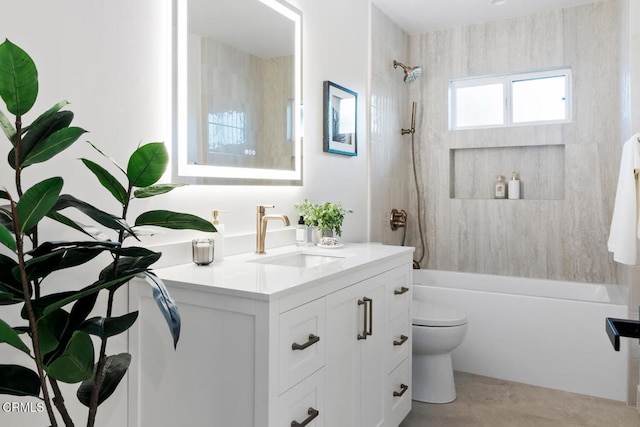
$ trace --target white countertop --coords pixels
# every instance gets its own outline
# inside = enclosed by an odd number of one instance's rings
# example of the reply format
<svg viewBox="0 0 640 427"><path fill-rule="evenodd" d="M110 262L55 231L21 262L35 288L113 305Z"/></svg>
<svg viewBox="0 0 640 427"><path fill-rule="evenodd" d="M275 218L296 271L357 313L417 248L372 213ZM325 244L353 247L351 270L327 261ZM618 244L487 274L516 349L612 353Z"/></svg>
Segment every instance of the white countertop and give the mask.
<svg viewBox="0 0 640 427"><path fill-rule="evenodd" d="M184 264L153 270L167 285L181 288L268 300L286 295L294 291L337 276L348 270L354 271L379 262L385 259L410 255L415 248L374 244L345 243L343 247L332 249L324 249L311 246L302 248L294 246L287 246L268 250L268 254L262 255L248 253L226 257L223 261L213 263L207 266L199 266L193 263ZM309 260L320 265L306 267L271 264L293 260L296 255L302 253L315 256Z"/></svg>

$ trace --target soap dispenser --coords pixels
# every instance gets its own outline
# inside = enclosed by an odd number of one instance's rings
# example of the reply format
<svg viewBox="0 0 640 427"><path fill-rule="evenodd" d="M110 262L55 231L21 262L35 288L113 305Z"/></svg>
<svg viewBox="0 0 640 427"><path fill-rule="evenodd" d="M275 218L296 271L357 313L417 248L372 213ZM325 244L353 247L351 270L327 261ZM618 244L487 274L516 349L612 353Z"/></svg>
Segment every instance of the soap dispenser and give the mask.
<svg viewBox="0 0 640 427"><path fill-rule="evenodd" d="M298 224L296 231L296 246L303 247L307 245L308 232L308 228L304 221L304 217L300 215L299 219Z"/></svg>
<svg viewBox="0 0 640 427"><path fill-rule="evenodd" d="M520 181L517 176L517 173L513 171L511 180L509 180L508 185L508 198L511 199L519 199L520 197Z"/></svg>
<svg viewBox="0 0 640 427"><path fill-rule="evenodd" d="M212 223L217 231L213 234L214 246L214 262L223 261L224 257L224 225L219 223L218 216L220 212L227 212L213 208L212 213L213 218Z"/></svg>

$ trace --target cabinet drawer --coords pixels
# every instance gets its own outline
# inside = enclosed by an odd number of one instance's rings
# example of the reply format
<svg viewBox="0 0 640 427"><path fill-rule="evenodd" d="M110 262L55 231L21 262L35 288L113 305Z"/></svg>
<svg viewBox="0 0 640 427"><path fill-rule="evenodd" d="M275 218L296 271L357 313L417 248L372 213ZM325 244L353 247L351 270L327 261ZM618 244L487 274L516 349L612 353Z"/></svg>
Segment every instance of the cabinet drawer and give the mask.
<svg viewBox="0 0 640 427"><path fill-rule="evenodd" d="M325 407L324 399L325 393L324 386L325 382L324 369L321 369L313 374L308 378L295 386L279 397L279 426L291 426L294 421L301 425L305 425L308 427L323 427Z"/></svg>
<svg viewBox="0 0 640 427"><path fill-rule="evenodd" d="M389 338L387 339L388 359L387 372L393 371L410 353L412 344L411 339L411 328L407 317L399 317L390 324L389 331Z"/></svg>
<svg viewBox="0 0 640 427"><path fill-rule="evenodd" d="M280 315L279 338L279 395L319 369L324 366L325 330L325 299L321 298L288 311Z"/></svg>
<svg viewBox="0 0 640 427"><path fill-rule="evenodd" d="M409 268L398 268L389 272L388 290L389 298L389 317L388 319L390 322L401 316L410 316L410 305L412 294L412 270Z"/></svg>
<svg viewBox="0 0 640 427"><path fill-rule="evenodd" d="M386 393L386 412L388 416L387 425L399 425L402 420L407 416L411 409L411 358L407 358L393 371L387 376Z"/></svg>

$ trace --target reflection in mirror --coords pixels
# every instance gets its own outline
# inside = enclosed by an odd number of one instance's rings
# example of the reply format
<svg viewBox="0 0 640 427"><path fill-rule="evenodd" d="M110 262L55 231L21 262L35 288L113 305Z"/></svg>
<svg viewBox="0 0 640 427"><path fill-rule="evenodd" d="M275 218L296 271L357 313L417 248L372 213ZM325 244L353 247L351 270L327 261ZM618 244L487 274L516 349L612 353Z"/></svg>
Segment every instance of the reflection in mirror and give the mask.
<svg viewBox="0 0 640 427"><path fill-rule="evenodd" d="M276 0L187 0L176 1L177 49L175 71L177 75L177 119L174 179L182 182L224 184L301 184L301 12L287 3Z"/></svg>

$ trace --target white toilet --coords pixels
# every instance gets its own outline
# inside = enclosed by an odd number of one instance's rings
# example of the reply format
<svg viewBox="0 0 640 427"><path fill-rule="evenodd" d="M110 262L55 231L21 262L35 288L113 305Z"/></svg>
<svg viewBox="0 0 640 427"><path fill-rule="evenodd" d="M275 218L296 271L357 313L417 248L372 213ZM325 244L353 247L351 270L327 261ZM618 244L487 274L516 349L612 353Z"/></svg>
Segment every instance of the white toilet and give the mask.
<svg viewBox="0 0 640 427"><path fill-rule="evenodd" d="M451 352L462 343L467 329L467 320L465 314L450 307L419 301L413 301L413 342L412 399L423 402L434 403L448 403L456 400L456 393L453 374Z"/></svg>

